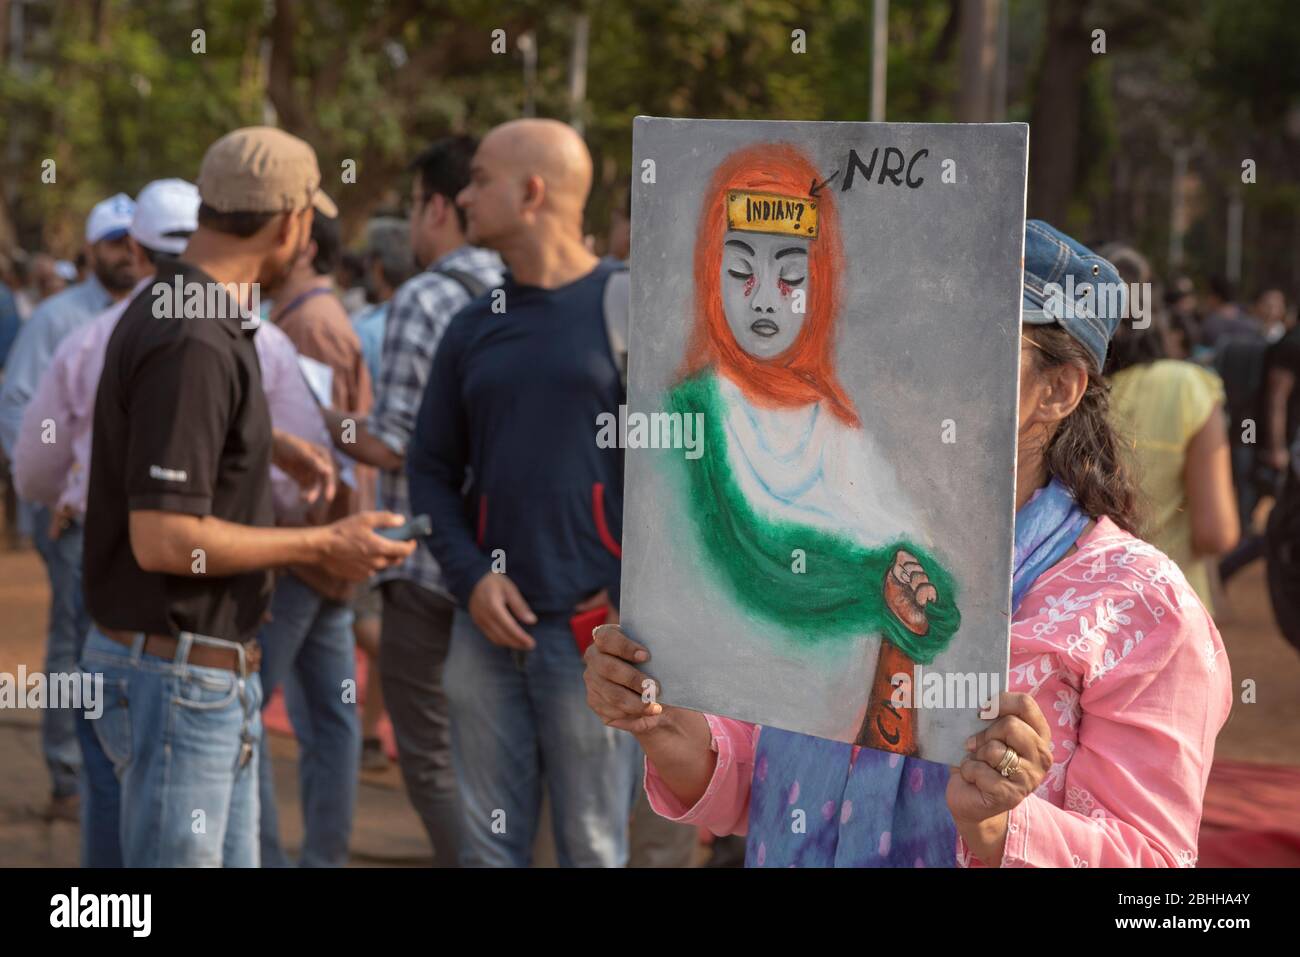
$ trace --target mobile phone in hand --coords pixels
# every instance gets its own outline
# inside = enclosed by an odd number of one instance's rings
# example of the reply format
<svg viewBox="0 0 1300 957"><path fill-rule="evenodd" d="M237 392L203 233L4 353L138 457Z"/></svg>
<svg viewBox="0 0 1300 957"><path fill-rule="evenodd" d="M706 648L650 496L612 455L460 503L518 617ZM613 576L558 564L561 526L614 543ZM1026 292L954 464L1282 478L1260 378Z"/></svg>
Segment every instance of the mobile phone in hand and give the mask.
<svg viewBox="0 0 1300 957"><path fill-rule="evenodd" d="M379 529L375 529L376 534L385 538L398 541L404 541L426 536L431 533L432 525L430 515L423 514L409 519L400 526Z"/></svg>

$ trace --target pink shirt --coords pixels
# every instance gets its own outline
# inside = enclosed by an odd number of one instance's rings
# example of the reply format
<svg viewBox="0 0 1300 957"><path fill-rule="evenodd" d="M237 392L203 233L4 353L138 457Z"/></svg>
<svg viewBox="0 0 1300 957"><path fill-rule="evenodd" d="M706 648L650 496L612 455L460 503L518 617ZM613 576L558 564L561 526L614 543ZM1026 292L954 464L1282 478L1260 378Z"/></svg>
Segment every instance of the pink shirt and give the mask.
<svg viewBox="0 0 1300 957"><path fill-rule="evenodd" d="M14 481L21 499L56 507L70 507L78 516L85 513L95 400L108 342L125 308L152 279L142 281L132 293L65 338L56 351L24 413L22 424L14 449ZM286 335L272 324L264 321L253 336L273 426L328 448L332 446L322 414L298 368L296 350ZM284 518L301 512L298 485L276 466L271 467L271 483L277 517Z"/></svg>
<svg viewBox="0 0 1300 957"><path fill-rule="evenodd" d="M1052 728L1054 764L1037 790L1010 812L1002 867L1053 867L1194 866L1204 795L1217 734L1232 707L1232 682L1224 646L1215 625L1175 564L1104 517L1077 545L1079 549L1039 577L1025 597L1011 627L1009 691L1031 693ZM703 797L690 809L674 797L648 759L645 786L652 808L671 820L704 826L716 834L745 834L755 749L759 726L706 714L718 755L715 771ZM956 853L959 866L980 866L959 837Z"/></svg>

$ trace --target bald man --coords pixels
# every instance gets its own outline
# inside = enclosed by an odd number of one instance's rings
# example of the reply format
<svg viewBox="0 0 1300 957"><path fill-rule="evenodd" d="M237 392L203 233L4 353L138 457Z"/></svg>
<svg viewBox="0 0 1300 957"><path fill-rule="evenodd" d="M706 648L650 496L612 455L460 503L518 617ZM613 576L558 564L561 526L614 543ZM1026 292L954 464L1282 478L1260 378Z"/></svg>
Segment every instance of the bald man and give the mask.
<svg viewBox="0 0 1300 957"><path fill-rule="evenodd" d="M623 866L627 858L627 825L639 767L637 746L603 724L586 708L582 653L593 626L614 617L620 571L622 452L598 446L596 422L603 413L616 413L626 397L607 322L605 303L622 303L610 313L626 316L627 275L617 263L597 259L583 244L583 210L591 185L591 158L581 138L566 125L550 120L519 120L496 128L481 142L470 167L470 183L459 195L469 242L498 251L509 270L502 284L455 315L438 346L406 461L413 510L432 516L433 532L426 540L457 603L444 679L452 716L452 746L461 801L461 865L466 866L529 866L544 784L550 797L555 844L560 866Z"/></svg>

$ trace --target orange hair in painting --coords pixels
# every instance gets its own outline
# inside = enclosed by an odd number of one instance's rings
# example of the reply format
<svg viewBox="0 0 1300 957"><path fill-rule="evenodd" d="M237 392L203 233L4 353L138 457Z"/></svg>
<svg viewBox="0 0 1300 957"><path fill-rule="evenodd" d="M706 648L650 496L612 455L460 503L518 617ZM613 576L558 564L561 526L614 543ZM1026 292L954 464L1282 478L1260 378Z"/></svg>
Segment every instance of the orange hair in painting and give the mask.
<svg viewBox="0 0 1300 957"><path fill-rule="evenodd" d="M859 423L857 413L834 373L833 328L838 309L840 275L843 264L835 206L830 190L818 192L818 236L809 242L807 315L799 336L782 355L766 360L752 358L736 341L727 323L721 295L721 274L726 223L726 198L730 190L748 190L807 198L814 183L820 181L817 170L800 149L786 143L753 145L733 152L715 169L702 204L697 231L694 264L695 317L690 345L686 355L684 374L688 377L711 365L735 381L754 404L769 407L795 407L823 401L837 418L855 428Z"/></svg>

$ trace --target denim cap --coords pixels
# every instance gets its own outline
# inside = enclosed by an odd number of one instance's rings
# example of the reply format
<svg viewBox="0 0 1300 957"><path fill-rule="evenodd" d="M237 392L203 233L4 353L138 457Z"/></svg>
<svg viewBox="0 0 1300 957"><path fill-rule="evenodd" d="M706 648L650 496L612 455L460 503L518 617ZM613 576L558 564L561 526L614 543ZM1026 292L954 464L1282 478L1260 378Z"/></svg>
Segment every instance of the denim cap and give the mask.
<svg viewBox="0 0 1300 957"><path fill-rule="evenodd" d="M1108 261L1042 220L1027 220L1025 236L1022 319L1024 324L1037 325L1058 324L1089 351L1100 370L1104 367L1108 344L1126 310L1126 289L1116 268Z"/></svg>

